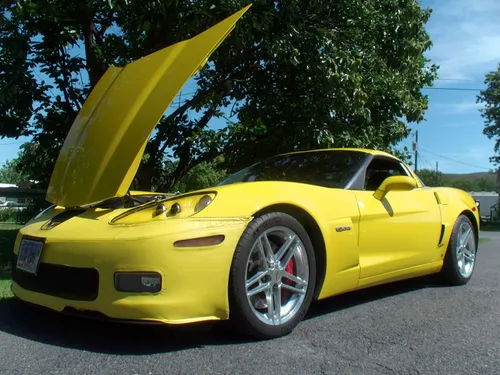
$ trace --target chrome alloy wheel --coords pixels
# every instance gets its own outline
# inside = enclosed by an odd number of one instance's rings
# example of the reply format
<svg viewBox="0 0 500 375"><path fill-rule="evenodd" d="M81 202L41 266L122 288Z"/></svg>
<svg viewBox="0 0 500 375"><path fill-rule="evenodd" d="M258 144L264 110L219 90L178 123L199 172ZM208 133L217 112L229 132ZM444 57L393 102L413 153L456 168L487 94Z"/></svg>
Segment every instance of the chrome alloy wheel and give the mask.
<svg viewBox="0 0 500 375"><path fill-rule="evenodd" d="M476 244L473 227L467 222L461 222L457 236L456 254L458 270L461 276L465 278L470 277L473 271L474 267L476 252Z"/></svg>
<svg viewBox="0 0 500 375"><path fill-rule="evenodd" d="M256 239L250 251L247 263L245 291L252 310L256 317L266 324L271 325L279 325L287 322L296 315L303 303L308 289L309 271L309 262L305 246L294 231L285 227L271 227L264 232Z"/></svg>

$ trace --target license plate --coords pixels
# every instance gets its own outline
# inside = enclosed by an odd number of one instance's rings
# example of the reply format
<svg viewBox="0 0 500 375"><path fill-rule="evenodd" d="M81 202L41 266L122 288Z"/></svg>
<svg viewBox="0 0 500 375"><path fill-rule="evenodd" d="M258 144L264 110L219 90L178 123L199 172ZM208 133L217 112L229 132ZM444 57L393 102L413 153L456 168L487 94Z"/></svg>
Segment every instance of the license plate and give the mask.
<svg viewBox="0 0 500 375"><path fill-rule="evenodd" d="M37 274L38 268L40 262L42 251L44 245L43 241L25 238L24 237L21 241L20 249L18 255L17 261L16 268L35 275Z"/></svg>

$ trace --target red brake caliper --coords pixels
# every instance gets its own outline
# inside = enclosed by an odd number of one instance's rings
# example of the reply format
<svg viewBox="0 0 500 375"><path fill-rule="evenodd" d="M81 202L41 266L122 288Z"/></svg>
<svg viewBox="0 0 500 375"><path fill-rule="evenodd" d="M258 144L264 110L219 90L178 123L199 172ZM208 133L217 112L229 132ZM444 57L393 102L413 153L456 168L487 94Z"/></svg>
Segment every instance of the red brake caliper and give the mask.
<svg viewBox="0 0 500 375"><path fill-rule="evenodd" d="M295 276L295 270L293 257L289 262L285 268L285 271L290 274ZM282 293L283 299L287 300L287 299L291 297L291 291L290 291L286 289L282 289ZM290 280L286 278L283 281L284 284L290 285L294 285L294 283Z"/></svg>

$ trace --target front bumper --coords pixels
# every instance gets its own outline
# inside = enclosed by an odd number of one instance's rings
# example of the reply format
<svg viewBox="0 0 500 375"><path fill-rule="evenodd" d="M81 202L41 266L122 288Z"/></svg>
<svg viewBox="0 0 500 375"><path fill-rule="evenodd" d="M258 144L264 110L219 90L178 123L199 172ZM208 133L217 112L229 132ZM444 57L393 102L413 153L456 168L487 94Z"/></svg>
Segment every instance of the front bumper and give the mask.
<svg viewBox="0 0 500 375"><path fill-rule="evenodd" d="M33 276L14 269L12 291L18 299L60 312L73 311L91 314L101 314L109 318L132 321L145 321L177 324L229 318L228 291L229 272L235 247L250 218L211 219L181 219L170 222L148 223L123 227L114 227L102 221L86 222L79 217L61 225L49 231L41 230L41 223L33 223L21 229L16 242L14 253L16 258L22 236L28 236L45 239L38 276ZM157 294L121 292L115 289L114 274L120 272L158 272L162 277L162 288ZM222 234L226 237L220 245L206 247L178 248L173 246L174 241ZM95 224L94 232L90 227Z"/></svg>

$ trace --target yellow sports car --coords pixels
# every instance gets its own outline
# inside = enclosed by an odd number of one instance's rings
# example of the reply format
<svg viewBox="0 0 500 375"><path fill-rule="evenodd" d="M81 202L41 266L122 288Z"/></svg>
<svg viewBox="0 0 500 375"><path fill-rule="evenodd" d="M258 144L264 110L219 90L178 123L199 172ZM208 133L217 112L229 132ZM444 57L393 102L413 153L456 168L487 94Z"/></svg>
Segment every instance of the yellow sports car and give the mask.
<svg viewBox="0 0 500 375"><path fill-rule="evenodd" d="M129 190L147 142L159 119L187 80L198 71L248 8L247 7L201 34L136 61L123 68L111 67L93 90L75 121L61 150L48 188L47 199L54 205L37 215L20 230L15 244L12 292L21 300L58 311L127 321L178 324L211 320L231 320L245 333L262 338L276 337L290 333L305 315L312 301L387 282L435 273L449 284L466 284L473 273L480 220L475 202L467 193L453 188L426 188L407 165L389 154L365 149L330 149L284 154L259 162L232 175L212 188L173 196Z"/></svg>

